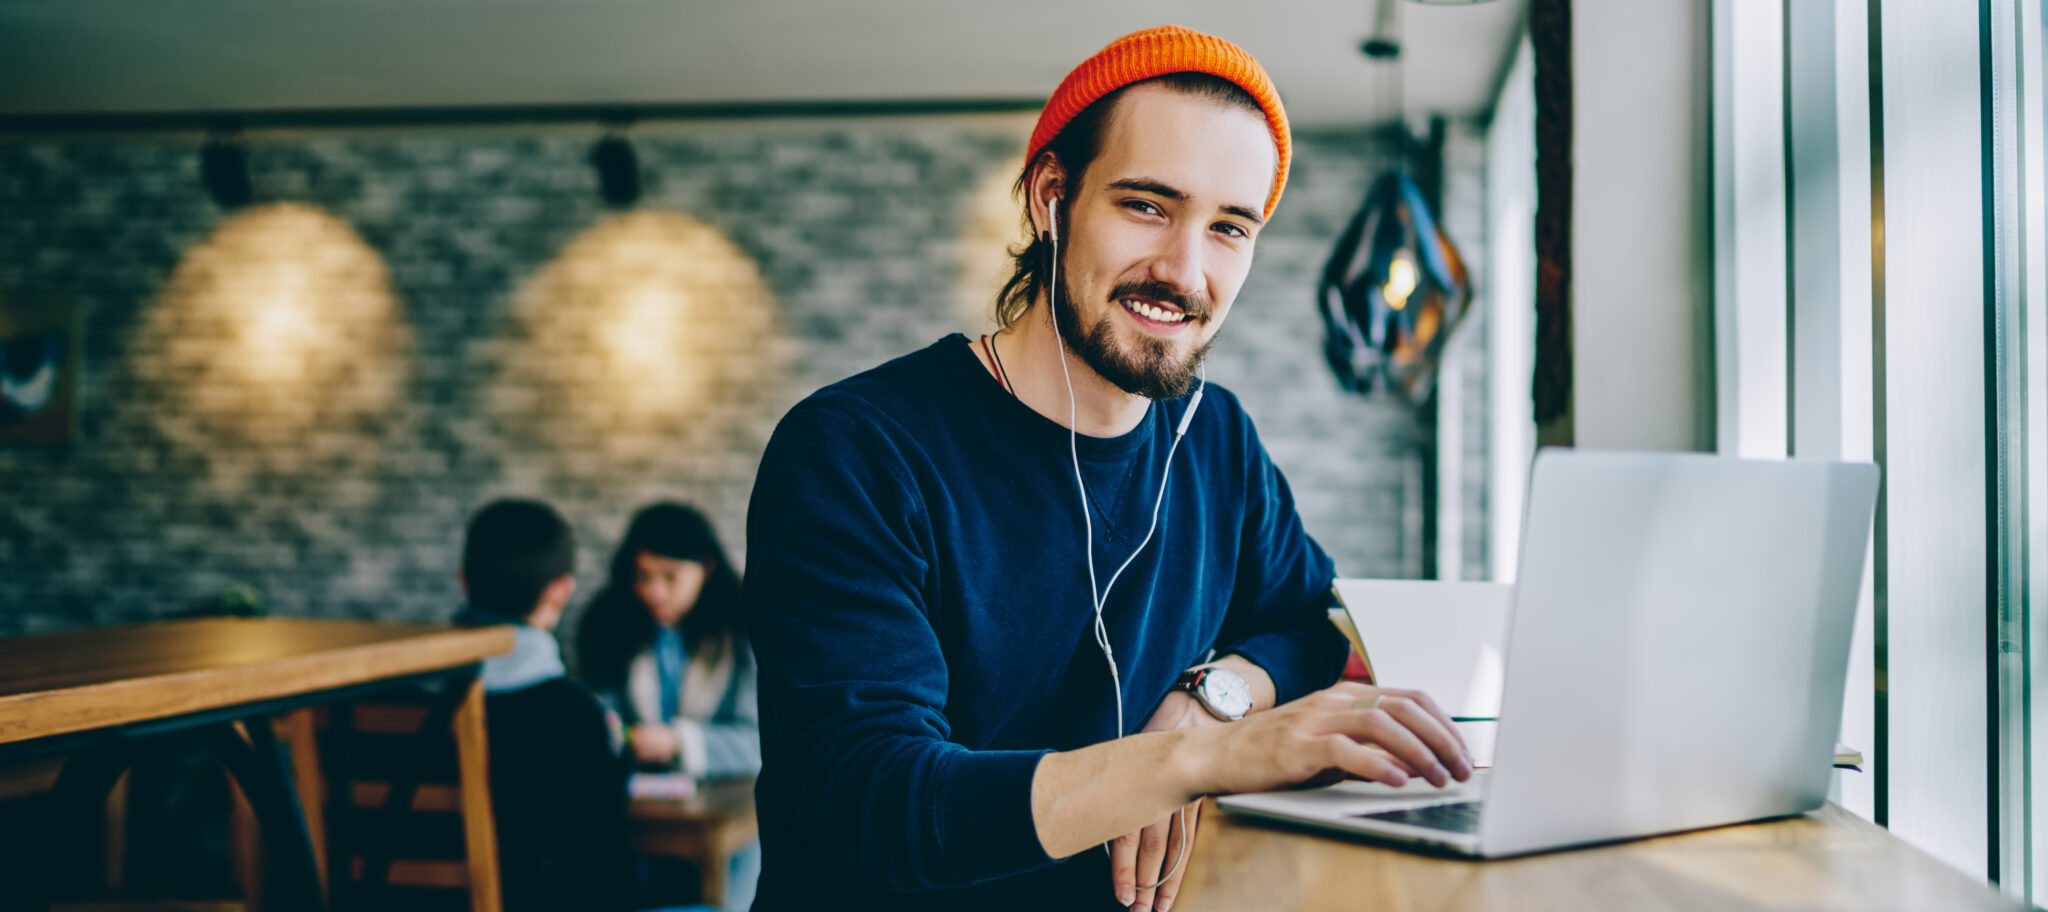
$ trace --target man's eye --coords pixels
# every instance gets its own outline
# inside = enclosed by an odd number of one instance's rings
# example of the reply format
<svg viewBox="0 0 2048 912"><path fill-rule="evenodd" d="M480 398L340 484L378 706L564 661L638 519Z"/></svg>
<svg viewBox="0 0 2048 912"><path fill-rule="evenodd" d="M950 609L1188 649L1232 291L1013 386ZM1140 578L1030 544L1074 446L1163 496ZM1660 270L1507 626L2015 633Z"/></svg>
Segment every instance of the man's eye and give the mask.
<svg viewBox="0 0 2048 912"><path fill-rule="evenodd" d="M1126 207L1136 211L1147 213L1155 213L1159 211L1156 206L1148 202L1140 200L1134 200L1126 203Z"/></svg>
<svg viewBox="0 0 2048 912"><path fill-rule="evenodd" d="M1215 227L1219 230L1234 237L1248 237L1248 232L1240 226L1230 223L1218 223Z"/></svg>

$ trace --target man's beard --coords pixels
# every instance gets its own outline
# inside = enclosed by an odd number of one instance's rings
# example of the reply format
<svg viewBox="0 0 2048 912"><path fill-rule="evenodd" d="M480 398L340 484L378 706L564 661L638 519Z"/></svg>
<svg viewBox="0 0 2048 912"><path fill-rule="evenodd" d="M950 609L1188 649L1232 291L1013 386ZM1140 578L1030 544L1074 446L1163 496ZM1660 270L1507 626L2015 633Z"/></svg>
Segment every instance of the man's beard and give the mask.
<svg viewBox="0 0 2048 912"><path fill-rule="evenodd" d="M1189 395L1203 362L1215 341L1213 337L1200 345L1186 357L1176 362L1170 343L1140 334L1135 341L1135 351L1127 351L1117 345L1111 323L1114 315L1106 314L1084 330L1079 321L1079 310L1063 270L1059 283L1059 301L1054 303L1055 326L1069 349L1094 371L1124 392L1154 400L1177 399ZM1121 309L1120 299L1131 296L1172 303L1184 309L1190 321L1205 320L1210 310L1204 301L1180 295L1158 282L1128 282L1118 285L1110 295L1110 306Z"/></svg>

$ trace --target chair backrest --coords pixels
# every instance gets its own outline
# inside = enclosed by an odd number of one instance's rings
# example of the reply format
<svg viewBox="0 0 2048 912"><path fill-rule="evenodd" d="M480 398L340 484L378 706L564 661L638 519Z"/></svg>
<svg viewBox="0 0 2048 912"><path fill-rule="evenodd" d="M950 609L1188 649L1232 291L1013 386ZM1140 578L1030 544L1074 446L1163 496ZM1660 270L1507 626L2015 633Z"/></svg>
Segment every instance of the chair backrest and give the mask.
<svg viewBox="0 0 2048 912"><path fill-rule="evenodd" d="M469 909L473 912L500 912L502 906L493 814L490 803L481 686L473 682L458 702L447 695L419 692L383 695L323 712L324 755L344 766L351 783L345 816L331 806L341 797L325 786L331 827L346 827L348 881L343 891L346 909Z"/></svg>

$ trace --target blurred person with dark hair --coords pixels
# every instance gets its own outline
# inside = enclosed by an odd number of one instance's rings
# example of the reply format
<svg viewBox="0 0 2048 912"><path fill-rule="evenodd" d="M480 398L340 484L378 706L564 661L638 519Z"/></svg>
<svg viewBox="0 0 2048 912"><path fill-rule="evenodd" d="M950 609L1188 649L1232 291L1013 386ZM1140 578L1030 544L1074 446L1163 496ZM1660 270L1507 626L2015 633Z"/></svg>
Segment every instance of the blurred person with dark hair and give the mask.
<svg viewBox="0 0 2048 912"><path fill-rule="evenodd" d="M740 579L706 517L691 506L660 502L636 513L612 559L606 584L584 614L577 636L578 673L627 724L630 755L644 768L674 769L703 779L742 776L758 773L760 763L753 658L743 630Z"/></svg>
<svg viewBox="0 0 2048 912"><path fill-rule="evenodd" d="M1292 141L1276 89L1247 51L1215 37L1168 25L1120 37L1069 74L1041 111L1017 185L1031 235L996 306L999 331L973 340L958 334L812 394L783 417L765 453L749 510L747 607L761 665L764 765L757 789L765 866L758 909L1168 909L1179 887L1202 796L1279 788L1351 775L1399 785L1412 776L1440 785L1471 776L1471 760L1448 717L1423 694L1336 682L1348 648L1326 617L1335 568L1301 524L1290 490L1235 396L1204 379L1201 366L1249 273L1256 242L1286 183Z"/></svg>
<svg viewBox="0 0 2048 912"><path fill-rule="evenodd" d="M504 904L506 910L629 909L636 879L626 841L627 768L616 751L606 710L588 688L566 677L560 647L553 634L574 591L575 540L571 528L551 506L534 500L496 500L476 511L465 536L460 577L468 602L455 621L475 625L511 625L516 633L513 651L484 662L490 786L497 831Z"/></svg>
<svg viewBox="0 0 2048 912"><path fill-rule="evenodd" d="M700 779L747 777L758 773L761 761L754 658L745 634L740 578L708 519L693 506L657 502L634 515L612 559L605 586L586 610L576 635L577 673L624 722L627 753L639 768L679 772ZM734 854L728 874L728 909L750 906L759 865L758 845Z"/></svg>

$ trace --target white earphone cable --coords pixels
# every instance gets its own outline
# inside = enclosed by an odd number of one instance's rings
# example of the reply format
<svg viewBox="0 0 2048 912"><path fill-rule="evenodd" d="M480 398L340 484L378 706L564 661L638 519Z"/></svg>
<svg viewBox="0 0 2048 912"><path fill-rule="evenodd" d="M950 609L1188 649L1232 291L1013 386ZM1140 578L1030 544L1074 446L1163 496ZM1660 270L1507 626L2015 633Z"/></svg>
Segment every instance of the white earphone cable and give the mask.
<svg viewBox="0 0 2048 912"><path fill-rule="evenodd" d="M1205 373L1171 441L1147 533L1138 545L1112 575L1107 586L1098 588L1092 548L1092 518L1078 457L1078 408L1067 360L1067 351L1056 321L1059 258L1058 251L1057 214L1058 197L1049 204L1049 221L1052 250L1048 300L1048 316L1057 344L1070 407L1069 433L1070 452L1084 524L1084 550L1094 611L1094 636L1111 672L1116 714L1118 739L1125 735L1119 671L1102 614L1109 589L1149 543L1157 529L1159 514L1169 479L1174 455L1206 385ZM1175 863L1152 884L1136 886L1140 890L1153 889L1163 884L1177 872L1185 861L1191 841L1184 806L1178 810L1181 840ZM1104 843L1104 851L1110 851L1110 844Z"/></svg>

